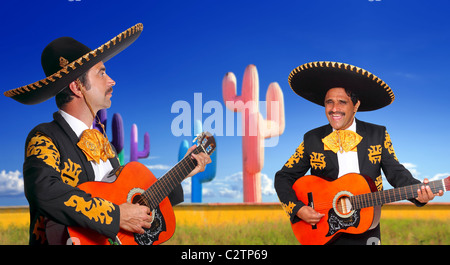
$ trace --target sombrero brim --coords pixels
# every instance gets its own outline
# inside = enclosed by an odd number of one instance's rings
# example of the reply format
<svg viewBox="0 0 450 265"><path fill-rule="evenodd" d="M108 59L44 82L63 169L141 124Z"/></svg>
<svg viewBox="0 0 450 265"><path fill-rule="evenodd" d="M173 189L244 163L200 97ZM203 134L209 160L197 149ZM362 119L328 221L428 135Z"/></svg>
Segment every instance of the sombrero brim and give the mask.
<svg viewBox="0 0 450 265"><path fill-rule="evenodd" d="M310 101L319 105L324 106L324 101L327 91L332 88L339 87L347 89L356 93L361 103L358 111L370 111L382 108L392 103L395 98L394 94L390 87L383 81L379 78L371 73L361 68L349 64L334 62L311 62L300 66L294 69L290 74L288 79L291 89L300 96Z"/></svg>
<svg viewBox="0 0 450 265"><path fill-rule="evenodd" d="M122 51L135 41L139 36L143 29L143 25L139 23L134 26L129 28L96 49L89 52L77 59L71 62L57 72L43 79L31 84L4 92L4 95L24 104L31 105L43 102L53 97L77 78L83 74L100 61L106 62L107 61Z"/></svg>

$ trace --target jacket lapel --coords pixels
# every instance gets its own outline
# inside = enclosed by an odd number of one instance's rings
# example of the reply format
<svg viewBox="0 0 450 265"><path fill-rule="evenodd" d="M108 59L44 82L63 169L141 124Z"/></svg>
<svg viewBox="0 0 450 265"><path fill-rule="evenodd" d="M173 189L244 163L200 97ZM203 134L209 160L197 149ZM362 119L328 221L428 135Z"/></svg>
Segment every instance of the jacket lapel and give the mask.
<svg viewBox="0 0 450 265"><path fill-rule="evenodd" d="M330 150L326 151L323 152L326 152L326 155L332 163L333 165L334 166L330 168L335 168L338 170L335 172L339 172L339 165L337 157L337 154ZM333 130L331 126L331 125L328 124L325 128L324 132L321 139L322 139L329 135ZM321 141L322 147L323 150L323 144ZM337 178L337 175L336 176Z"/></svg>
<svg viewBox="0 0 450 265"><path fill-rule="evenodd" d="M368 141L366 131L366 127L363 122L362 122L357 119L355 119L356 123L356 131L359 135L363 137L361 141L358 145L357 147L358 159L359 169L361 173L363 171L363 167L366 163L368 146Z"/></svg>

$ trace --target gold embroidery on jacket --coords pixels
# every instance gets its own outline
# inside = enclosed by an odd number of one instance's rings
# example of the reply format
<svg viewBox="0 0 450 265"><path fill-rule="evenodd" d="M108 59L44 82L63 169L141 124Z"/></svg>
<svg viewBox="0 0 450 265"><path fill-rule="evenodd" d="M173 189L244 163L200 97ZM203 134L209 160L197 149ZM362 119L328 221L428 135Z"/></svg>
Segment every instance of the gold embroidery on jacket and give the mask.
<svg viewBox="0 0 450 265"><path fill-rule="evenodd" d="M326 166L325 157L322 153L318 153L312 152L312 155L310 155L310 164L313 169L321 169L321 170L325 168Z"/></svg>
<svg viewBox="0 0 450 265"><path fill-rule="evenodd" d="M386 130L385 132L385 137L384 146L388 151L391 155L393 155L394 158L397 162L398 160L395 153L392 142L390 136Z"/></svg>
<svg viewBox="0 0 450 265"><path fill-rule="evenodd" d="M287 214L289 217L291 213L292 214L293 209L296 205L296 204L290 201L288 205L284 204L286 203L281 202L281 205L284 210Z"/></svg>
<svg viewBox="0 0 450 265"><path fill-rule="evenodd" d="M293 154L285 165L286 167L291 168L293 167L293 165L298 163L301 158L303 158L304 150L304 143L302 142L298 147L296 150L295 154Z"/></svg>
<svg viewBox="0 0 450 265"><path fill-rule="evenodd" d="M72 195L68 201L64 202L65 205L69 207L75 207L75 211L81 213L90 219L103 224L110 224L113 219L107 212L112 212L115 208L114 204L106 200L99 198L93 198L89 201L85 201L84 198L76 195Z"/></svg>
<svg viewBox="0 0 450 265"><path fill-rule="evenodd" d="M73 187L77 187L79 180L79 176L82 171L81 166L71 161L71 159L68 159L68 162L64 162L64 167L61 171L61 177L64 183L65 183Z"/></svg>
<svg viewBox="0 0 450 265"><path fill-rule="evenodd" d="M32 137L28 144L27 149L26 156L28 157L34 154L38 158L42 160L48 165L55 169L56 171L60 172L59 166L60 162L60 155L54 144L50 138L38 132L34 137Z"/></svg>
<svg viewBox="0 0 450 265"><path fill-rule="evenodd" d="M381 161L381 157L382 149L381 145L374 145L376 146L371 145L369 149L368 148L369 153L368 155L369 159L373 164L380 163Z"/></svg>
<svg viewBox="0 0 450 265"><path fill-rule="evenodd" d="M44 244L46 240L46 224L45 219L43 216L39 216L35 223L33 230L33 234L35 235L36 239L36 241L40 240L41 244Z"/></svg>
<svg viewBox="0 0 450 265"><path fill-rule="evenodd" d="M382 191L383 189L382 177L381 175L377 177L375 181L375 185L376 185L378 191Z"/></svg>

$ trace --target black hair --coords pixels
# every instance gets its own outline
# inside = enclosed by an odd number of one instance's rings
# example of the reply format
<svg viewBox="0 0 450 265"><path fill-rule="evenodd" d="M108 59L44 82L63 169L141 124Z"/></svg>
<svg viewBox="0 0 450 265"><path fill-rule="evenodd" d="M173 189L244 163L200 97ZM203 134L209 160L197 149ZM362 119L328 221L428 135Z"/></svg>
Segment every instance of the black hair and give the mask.
<svg viewBox="0 0 450 265"><path fill-rule="evenodd" d="M64 89L55 96L55 101L58 108L59 109L60 109L66 104L72 101L75 94L73 93L69 87L70 86L66 86ZM87 72L86 72L78 78L82 85L86 87L86 91L90 89L90 86L89 81L87 77Z"/></svg>
<svg viewBox="0 0 450 265"><path fill-rule="evenodd" d="M355 104L357 103L359 99L356 93L348 89L345 89L346 94L350 97L353 104L353 105L357 105Z"/></svg>

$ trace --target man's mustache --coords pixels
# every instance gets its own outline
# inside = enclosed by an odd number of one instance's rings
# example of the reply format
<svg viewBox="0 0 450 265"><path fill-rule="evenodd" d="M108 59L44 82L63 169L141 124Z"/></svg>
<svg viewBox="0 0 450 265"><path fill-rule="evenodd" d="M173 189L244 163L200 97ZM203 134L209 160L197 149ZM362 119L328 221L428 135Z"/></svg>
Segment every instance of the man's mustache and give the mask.
<svg viewBox="0 0 450 265"><path fill-rule="evenodd" d="M337 112L329 111L328 113L329 115L333 115L336 114L345 116L345 113L343 112Z"/></svg>

